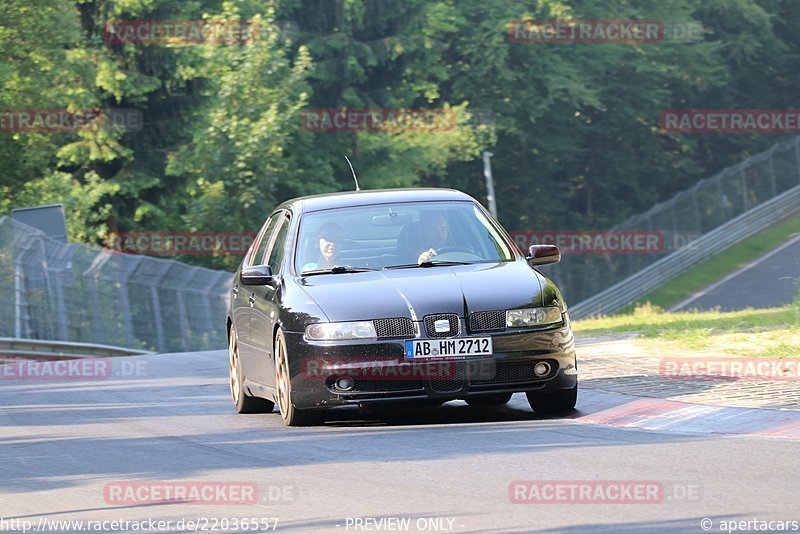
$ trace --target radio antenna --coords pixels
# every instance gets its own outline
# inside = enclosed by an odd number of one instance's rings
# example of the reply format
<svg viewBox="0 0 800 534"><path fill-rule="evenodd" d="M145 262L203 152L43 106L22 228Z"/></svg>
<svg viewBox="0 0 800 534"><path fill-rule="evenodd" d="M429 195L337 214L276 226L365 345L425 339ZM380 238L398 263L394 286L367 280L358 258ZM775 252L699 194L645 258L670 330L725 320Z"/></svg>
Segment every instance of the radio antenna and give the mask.
<svg viewBox="0 0 800 534"><path fill-rule="evenodd" d="M360 189L355 171L354 170L351 162L347 156L346 155L344 156L347 161L352 173L355 183L356 187L355 191L357 192L361 190Z"/></svg>

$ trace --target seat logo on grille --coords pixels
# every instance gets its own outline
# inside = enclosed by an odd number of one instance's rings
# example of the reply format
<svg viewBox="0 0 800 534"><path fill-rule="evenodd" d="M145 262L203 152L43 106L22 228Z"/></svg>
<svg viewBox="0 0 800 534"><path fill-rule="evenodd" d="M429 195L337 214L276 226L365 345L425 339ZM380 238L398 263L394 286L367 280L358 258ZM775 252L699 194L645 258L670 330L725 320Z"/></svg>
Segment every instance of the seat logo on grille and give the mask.
<svg viewBox="0 0 800 534"><path fill-rule="evenodd" d="M434 329L436 333L444 333L450 331L450 322L446 319L441 319L434 322Z"/></svg>

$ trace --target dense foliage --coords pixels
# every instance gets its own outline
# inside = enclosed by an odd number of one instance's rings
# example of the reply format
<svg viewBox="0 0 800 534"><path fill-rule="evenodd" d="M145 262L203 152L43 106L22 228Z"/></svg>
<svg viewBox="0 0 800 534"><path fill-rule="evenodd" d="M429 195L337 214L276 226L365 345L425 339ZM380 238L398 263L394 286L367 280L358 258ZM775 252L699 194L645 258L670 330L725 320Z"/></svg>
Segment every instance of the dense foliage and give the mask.
<svg viewBox="0 0 800 534"><path fill-rule="evenodd" d="M254 231L276 203L293 196L352 189L352 180L343 155L351 155L364 188L422 185L455 187L485 199L481 151L491 150L500 220L509 228L604 228L779 140L773 135L668 134L659 129L660 110L671 108L794 108L800 72L796 68L800 46L800 3L788 0L441 0L59 0L5 0L0 15L0 108L132 108L142 111L143 127L126 131L105 128L76 132L0 132L0 215L16 207L52 202L66 203L71 239L99 245L110 231ZM698 42L616 43L552 43L512 42L507 23L518 19L585 19L641 19L701 23L705 33ZM458 126L445 131L333 132L309 131L300 125L303 109L336 108L435 108L452 113ZM235 44L157 43L115 43L103 35L111 21L200 19L257 23L258 38ZM230 268L239 258L229 257L185 259Z"/></svg>

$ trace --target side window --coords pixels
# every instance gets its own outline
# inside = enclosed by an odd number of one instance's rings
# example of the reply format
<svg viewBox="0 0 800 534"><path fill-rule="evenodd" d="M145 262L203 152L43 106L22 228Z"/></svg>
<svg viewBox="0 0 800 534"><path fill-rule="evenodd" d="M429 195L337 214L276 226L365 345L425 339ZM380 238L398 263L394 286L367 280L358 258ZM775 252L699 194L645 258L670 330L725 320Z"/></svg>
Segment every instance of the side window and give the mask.
<svg viewBox="0 0 800 534"><path fill-rule="evenodd" d="M271 235L277 221L280 221L280 214L273 214L268 220L261 232L257 238L257 242L253 246L253 253L245 260L245 266L249 267L255 265L260 265L259 261L264 255L270 240Z"/></svg>
<svg viewBox="0 0 800 534"><path fill-rule="evenodd" d="M281 219L281 225L278 229L274 239L274 241L268 254L263 263L271 266L275 274L280 273L281 266L286 253L285 249L290 225L290 220L288 216L283 216Z"/></svg>

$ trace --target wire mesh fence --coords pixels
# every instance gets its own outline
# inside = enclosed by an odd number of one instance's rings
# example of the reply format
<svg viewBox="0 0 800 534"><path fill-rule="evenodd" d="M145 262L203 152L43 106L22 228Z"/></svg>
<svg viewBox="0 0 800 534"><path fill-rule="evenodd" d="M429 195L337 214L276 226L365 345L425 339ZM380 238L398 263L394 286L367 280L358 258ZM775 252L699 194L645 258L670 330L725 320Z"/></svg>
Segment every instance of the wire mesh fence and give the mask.
<svg viewBox="0 0 800 534"><path fill-rule="evenodd" d="M164 352L222 348L226 346L225 319L232 273L187 265L173 260L125 254L49 239L41 232L4 216L0 221L0 296L5 304L0 309L0 337L99 343L137 349Z"/></svg>
<svg viewBox="0 0 800 534"><path fill-rule="evenodd" d="M679 193L669 200L654 206L646 212L633 216L610 230L619 233L633 231L660 235L663 245L656 250L633 254L618 253L565 255L561 263L543 268L544 272L560 286L569 302L576 304L600 292L681 248L693 246L694 240L751 209L800 184L800 135L775 145L766 151L751 157Z"/></svg>

